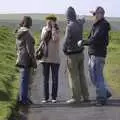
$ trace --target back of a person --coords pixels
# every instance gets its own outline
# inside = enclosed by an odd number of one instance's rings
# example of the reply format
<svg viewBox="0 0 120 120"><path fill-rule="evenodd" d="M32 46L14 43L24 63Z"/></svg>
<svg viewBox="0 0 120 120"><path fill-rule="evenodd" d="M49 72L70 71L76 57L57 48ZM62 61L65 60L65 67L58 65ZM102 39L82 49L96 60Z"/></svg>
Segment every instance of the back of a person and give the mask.
<svg viewBox="0 0 120 120"><path fill-rule="evenodd" d="M79 49L78 45L77 44L78 41L81 40L82 40L83 26L83 24L76 20L77 21L74 21L70 23L71 29L71 42L70 43L71 47L70 45L71 49Z"/></svg>

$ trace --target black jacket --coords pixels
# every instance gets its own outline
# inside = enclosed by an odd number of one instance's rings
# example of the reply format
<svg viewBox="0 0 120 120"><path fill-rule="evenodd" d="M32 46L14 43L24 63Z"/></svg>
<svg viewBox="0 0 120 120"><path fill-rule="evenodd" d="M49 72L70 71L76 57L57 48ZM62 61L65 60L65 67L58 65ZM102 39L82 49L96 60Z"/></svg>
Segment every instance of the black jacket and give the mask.
<svg viewBox="0 0 120 120"><path fill-rule="evenodd" d="M103 19L99 21L94 24L93 25L92 29L89 36L89 41L88 39L87 45L89 45L89 49L88 51L89 55L94 55L100 57L106 57L107 51L107 47L109 43L109 36L110 24L104 19Z"/></svg>

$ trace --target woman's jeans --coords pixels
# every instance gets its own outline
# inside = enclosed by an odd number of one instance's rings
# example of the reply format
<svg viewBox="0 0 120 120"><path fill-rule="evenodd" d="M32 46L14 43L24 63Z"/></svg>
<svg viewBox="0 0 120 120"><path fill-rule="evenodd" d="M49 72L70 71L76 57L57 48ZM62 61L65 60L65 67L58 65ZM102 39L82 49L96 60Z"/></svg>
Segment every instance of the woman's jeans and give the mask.
<svg viewBox="0 0 120 120"><path fill-rule="evenodd" d="M60 64L50 63L42 63L43 67L43 73L44 87L44 94L45 100L48 100L49 98L49 79L50 69L51 67L52 77L52 99L56 99L58 90L58 80L59 68Z"/></svg>
<svg viewBox="0 0 120 120"><path fill-rule="evenodd" d="M103 57L98 57L91 55L89 59L89 69L90 75L92 82L96 88L97 101L98 100L107 100L107 96L109 92L110 93L106 87L106 86L104 78L103 71L105 63L105 58Z"/></svg>
<svg viewBox="0 0 120 120"><path fill-rule="evenodd" d="M30 73L30 68L21 68L20 71L20 87L19 100L24 103L27 103L28 99L28 89L29 85Z"/></svg>

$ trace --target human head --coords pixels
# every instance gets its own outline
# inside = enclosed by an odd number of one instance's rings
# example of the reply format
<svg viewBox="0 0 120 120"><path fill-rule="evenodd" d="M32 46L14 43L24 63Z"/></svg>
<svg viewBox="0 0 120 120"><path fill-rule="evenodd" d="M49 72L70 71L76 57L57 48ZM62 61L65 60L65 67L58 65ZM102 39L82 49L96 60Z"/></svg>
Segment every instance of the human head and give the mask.
<svg viewBox="0 0 120 120"><path fill-rule="evenodd" d="M46 17L46 22L47 26L52 27L52 23L56 23L57 19L58 18L54 15L52 14Z"/></svg>
<svg viewBox="0 0 120 120"><path fill-rule="evenodd" d="M19 25L21 26L19 27L24 27L31 28L32 24L32 18L29 16L24 16L23 19Z"/></svg>
<svg viewBox="0 0 120 120"><path fill-rule="evenodd" d="M99 7L96 8L95 12L93 12L93 14L95 17L97 21L98 21L104 18L105 11L104 8L103 8L99 6Z"/></svg>
<svg viewBox="0 0 120 120"><path fill-rule="evenodd" d="M73 21L76 20L76 13L74 8L70 6L70 8L69 6L66 12L66 17L68 21L69 23L69 21Z"/></svg>

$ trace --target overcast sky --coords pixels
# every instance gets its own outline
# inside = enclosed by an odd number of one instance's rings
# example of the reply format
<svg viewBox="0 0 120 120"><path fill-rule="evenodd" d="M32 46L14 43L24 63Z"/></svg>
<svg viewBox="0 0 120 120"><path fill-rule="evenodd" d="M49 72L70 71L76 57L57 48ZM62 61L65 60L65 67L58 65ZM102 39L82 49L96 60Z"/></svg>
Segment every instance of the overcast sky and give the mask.
<svg viewBox="0 0 120 120"><path fill-rule="evenodd" d="M3 13L60 13L64 14L68 6L73 6L76 10L79 15L87 15L91 14L89 12L90 10L94 10L97 6L103 6L105 8L106 12L106 16L115 17L120 17L120 0L1 0L0 5L0 14Z"/></svg>

